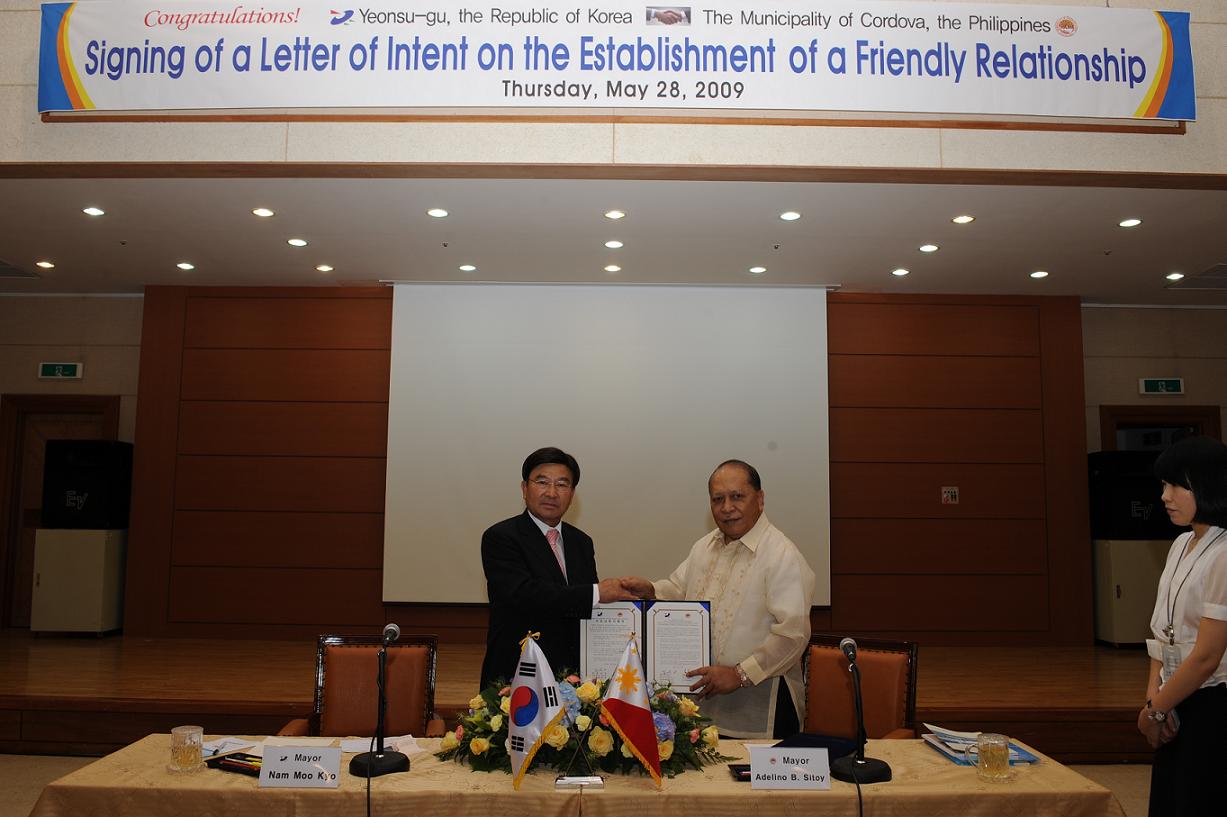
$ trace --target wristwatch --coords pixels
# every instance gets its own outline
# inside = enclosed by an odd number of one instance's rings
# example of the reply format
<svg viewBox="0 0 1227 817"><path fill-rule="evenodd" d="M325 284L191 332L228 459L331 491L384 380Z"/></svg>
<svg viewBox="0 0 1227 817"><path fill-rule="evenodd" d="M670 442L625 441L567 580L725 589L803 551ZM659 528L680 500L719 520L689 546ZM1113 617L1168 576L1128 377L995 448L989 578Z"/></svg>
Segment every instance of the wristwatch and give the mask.
<svg viewBox="0 0 1227 817"><path fill-rule="evenodd" d="M1150 699L1146 700L1147 718L1152 721L1159 723L1163 723L1168 718L1168 713L1163 711L1156 710L1152 708L1152 704Z"/></svg>
<svg viewBox="0 0 1227 817"><path fill-rule="evenodd" d="M740 664L736 664L734 667L740 679L740 686L744 688L747 687L752 686L752 684L746 673Z"/></svg>

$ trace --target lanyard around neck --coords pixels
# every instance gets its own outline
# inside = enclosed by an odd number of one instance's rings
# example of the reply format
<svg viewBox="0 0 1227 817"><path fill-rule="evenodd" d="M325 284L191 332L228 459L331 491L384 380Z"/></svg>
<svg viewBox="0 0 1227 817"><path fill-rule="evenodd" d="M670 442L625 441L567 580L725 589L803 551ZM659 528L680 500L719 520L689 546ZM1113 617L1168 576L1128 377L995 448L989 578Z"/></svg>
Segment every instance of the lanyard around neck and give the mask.
<svg viewBox="0 0 1227 817"><path fill-rule="evenodd" d="M1179 595L1185 583L1195 568L1197 563L1203 555L1211 549L1227 531L1221 529L1212 540L1201 548L1189 569L1177 587L1175 597L1172 597L1171 586L1175 579L1175 574L1185 554L1181 554L1167 587L1168 624L1164 631L1169 640L1169 644L1174 644L1174 612Z"/></svg>

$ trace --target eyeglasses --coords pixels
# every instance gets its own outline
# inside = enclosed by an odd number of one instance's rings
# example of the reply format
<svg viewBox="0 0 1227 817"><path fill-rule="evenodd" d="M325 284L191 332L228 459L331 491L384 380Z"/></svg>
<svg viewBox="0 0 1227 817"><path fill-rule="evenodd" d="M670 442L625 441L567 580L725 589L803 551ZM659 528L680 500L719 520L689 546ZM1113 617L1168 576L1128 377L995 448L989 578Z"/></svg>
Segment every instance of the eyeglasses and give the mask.
<svg viewBox="0 0 1227 817"><path fill-rule="evenodd" d="M530 483L539 490L544 491L552 487L559 491L569 491L573 488L572 481L568 479L562 479L552 480L542 477L534 479Z"/></svg>

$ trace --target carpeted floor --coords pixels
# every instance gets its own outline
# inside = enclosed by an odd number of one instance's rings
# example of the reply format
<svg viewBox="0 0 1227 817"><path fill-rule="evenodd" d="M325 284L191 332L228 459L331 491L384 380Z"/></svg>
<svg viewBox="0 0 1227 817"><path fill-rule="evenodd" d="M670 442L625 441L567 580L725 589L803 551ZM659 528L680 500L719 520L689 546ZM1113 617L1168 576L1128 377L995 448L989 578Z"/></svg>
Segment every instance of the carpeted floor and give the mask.
<svg viewBox="0 0 1227 817"><path fill-rule="evenodd" d="M0 817L28 817L42 789L46 784L91 762L90 758L16 755L0 755L0 791L6 795L0 799ZM1115 793L1128 817L1147 817L1147 801L1149 786L1150 767L1145 765L1079 765L1070 768L1110 789Z"/></svg>

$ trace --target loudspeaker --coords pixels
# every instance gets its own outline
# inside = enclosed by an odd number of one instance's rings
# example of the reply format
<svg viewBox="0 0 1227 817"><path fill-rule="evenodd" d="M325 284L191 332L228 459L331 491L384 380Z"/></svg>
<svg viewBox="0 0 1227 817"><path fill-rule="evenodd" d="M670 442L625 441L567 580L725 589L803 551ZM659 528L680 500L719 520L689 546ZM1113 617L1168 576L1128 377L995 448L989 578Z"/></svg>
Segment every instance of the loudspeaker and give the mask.
<svg viewBox="0 0 1227 817"><path fill-rule="evenodd" d="M1184 530L1170 523L1161 499L1162 484L1152 473L1159 451L1104 451L1088 455L1091 532L1093 540L1172 540Z"/></svg>
<svg viewBox="0 0 1227 817"><path fill-rule="evenodd" d="M73 529L127 529L129 522L133 446L129 443L110 440L47 440L45 452L41 527Z"/></svg>

